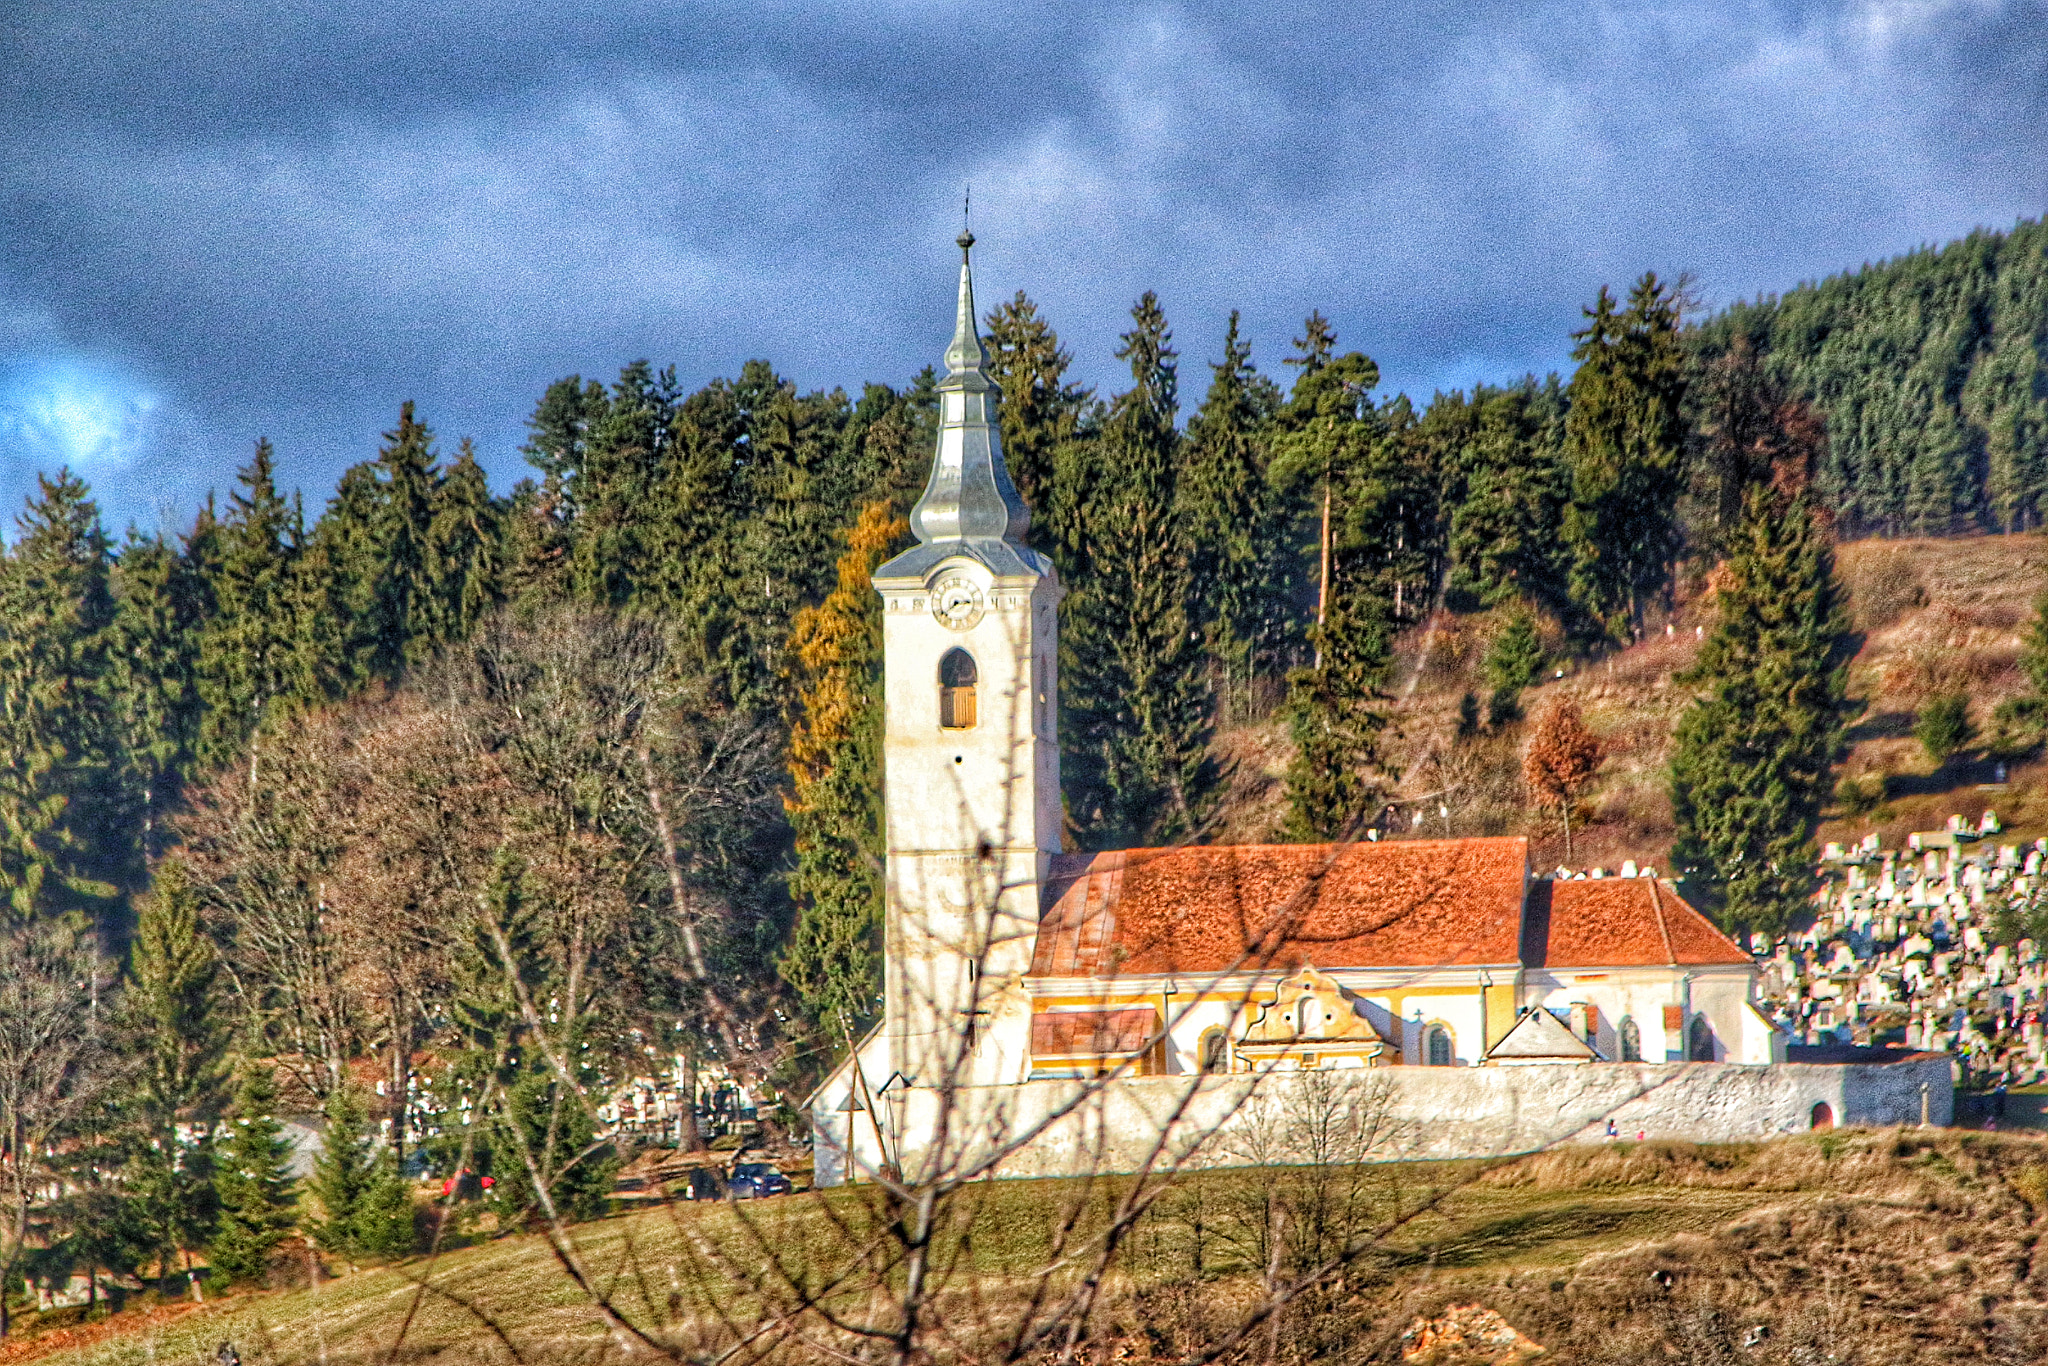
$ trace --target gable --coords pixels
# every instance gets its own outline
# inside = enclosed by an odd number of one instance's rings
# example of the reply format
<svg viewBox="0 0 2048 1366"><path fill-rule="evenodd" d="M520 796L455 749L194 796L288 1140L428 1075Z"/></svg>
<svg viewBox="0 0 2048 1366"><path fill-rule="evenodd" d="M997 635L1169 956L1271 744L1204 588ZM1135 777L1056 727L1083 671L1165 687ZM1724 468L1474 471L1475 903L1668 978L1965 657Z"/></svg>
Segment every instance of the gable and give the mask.
<svg viewBox="0 0 2048 1366"><path fill-rule="evenodd" d="M1567 968L1615 968L1635 966L1754 966L1751 957L1678 894L1670 883L1643 877L1572 880L1538 879L1532 886L1521 951L1524 964L1530 967Z"/></svg>
<svg viewBox="0 0 2048 1366"><path fill-rule="evenodd" d="M1572 1034L1568 1027L1547 1009L1537 1008L1526 1012L1486 1054L1487 1059L1517 1059L1596 1060L1600 1055L1583 1040Z"/></svg>

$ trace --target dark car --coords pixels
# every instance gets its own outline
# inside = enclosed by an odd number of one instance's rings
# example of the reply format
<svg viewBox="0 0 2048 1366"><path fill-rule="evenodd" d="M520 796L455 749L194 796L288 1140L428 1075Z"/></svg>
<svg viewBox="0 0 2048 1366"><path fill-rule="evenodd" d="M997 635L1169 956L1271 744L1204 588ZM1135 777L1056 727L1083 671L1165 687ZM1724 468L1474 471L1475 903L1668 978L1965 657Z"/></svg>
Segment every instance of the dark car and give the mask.
<svg viewBox="0 0 2048 1366"><path fill-rule="evenodd" d="M688 1170L687 1181L682 1192L685 1199L713 1201L725 1198L726 1184L720 1173L711 1168L698 1167Z"/></svg>
<svg viewBox="0 0 2048 1366"><path fill-rule="evenodd" d="M743 1162L735 1165L728 1187L732 1199L757 1198L789 1193L793 1188L789 1179L770 1163L758 1162Z"/></svg>

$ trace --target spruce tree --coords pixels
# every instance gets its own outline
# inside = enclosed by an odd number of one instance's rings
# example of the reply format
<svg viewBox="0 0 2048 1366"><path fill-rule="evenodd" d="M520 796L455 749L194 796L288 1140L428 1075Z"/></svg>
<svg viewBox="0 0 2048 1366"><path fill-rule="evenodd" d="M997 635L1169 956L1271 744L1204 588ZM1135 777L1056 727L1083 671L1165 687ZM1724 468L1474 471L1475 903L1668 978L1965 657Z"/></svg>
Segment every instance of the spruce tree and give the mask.
<svg viewBox="0 0 2048 1366"><path fill-rule="evenodd" d="M1198 827L1207 799L1206 740L1208 727L1198 652L1191 620L1187 548L1175 498L1181 441L1175 426L1178 376L1170 329L1155 295L1148 291L1132 309L1133 326L1116 354L1130 365L1134 387L1114 400L1096 441L1062 446L1059 501L1066 511L1069 596L1061 642L1064 750L1073 757L1067 793L1073 816L1090 840L1111 843L1171 838Z"/></svg>
<svg viewBox="0 0 2048 1366"><path fill-rule="evenodd" d="M602 1217L609 1207L609 1198L620 1163L610 1144L597 1141L594 1120L584 1094L562 1086L557 1076L544 1065L534 1065L507 1091L489 1143L494 1188L491 1201L507 1223L542 1220L551 1204L554 1214L567 1223Z"/></svg>
<svg viewBox="0 0 2048 1366"><path fill-rule="evenodd" d="M65 469L54 478L39 476L39 492L18 519L15 543L0 565L0 883L17 918L71 910L100 915L116 892L116 880L130 868L130 825L120 818L118 735L106 688L107 651L113 615L109 545L86 485Z"/></svg>
<svg viewBox="0 0 2048 1366"><path fill-rule="evenodd" d="M379 1181L379 1160L363 1100L352 1086L342 1085L331 1094L326 1107L322 1149L308 1184L322 1211L310 1230L321 1249L353 1261L367 1255L360 1241L360 1220Z"/></svg>
<svg viewBox="0 0 2048 1366"><path fill-rule="evenodd" d="M427 542L427 573L431 591L428 610L424 615L425 639L438 647L467 637L505 595L505 509L491 493L470 441L465 438L460 444L457 460L448 467L435 492Z"/></svg>
<svg viewBox="0 0 2048 1366"><path fill-rule="evenodd" d="M1647 272L1631 290L1626 310L1620 310L1604 285L1579 332L1565 434L1572 493L1564 516L1564 538L1572 553L1570 589L1579 610L1617 641L1632 638L1647 600L1664 585L1677 545L1676 501L1683 474L1685 362L1680 339L1681 299L1678 291Z"/></svg>
<svg viewBox="0 0 2048 1366"><path fill-rule="evenodd" d="M1788 496L1753 488L1731 542L1727 584L1718 593L1719 619L1684 682L1701 690L1678 724L1670 788L1677 832L1672 855L1725 924L1774 933L1798 912L1811 888L1812 840L1841 728L1841 704L1845 685L1847 618L1834 569L1831 539L1809 493Z"/></svg>
<svg viewBox="0 0 2048 1366"><path fill-rule="evenodd" d="M294 567L301 550L302 521L294 505L277 492L272 445L259 440L253 459L239 471L226 517L214 525L204 570L212 611L198 632L197 689L202 706L198 751L200 762L215 766L235 759L272 701L294 694L298 683Z"/></svg>
<svg viewBox="0 0 2048 1366"><path fill-rule="evenodd" d="M1537 679L1543 667L1544 653L1534 617L1524 606L1512 611L1490 642L1482 663L1482 671L1493 691L1488 710L1495 724L1514 717L1518 711L1520 693Z"/></svg>
<svg viewBox="0 0 2048 1366"><path fill-rule="evenodd" d="M886 503L871 503L849 531L836 587L818 606L798 612L789 647L800 690L788 748L791 791L785 802L795 835L796 865L789 890L798 907L797 921L780 964L782 977L795 988L813 1022L833 1046L849 1043L873 1014L880 987L879 932L883 910L882 709L880 666L880 603L870 584L873 571L907 533L909 524Z"/></svg>
<svg viewBox="0 0 2048 1366"><path fill-rule="evenodd" d="M398 426L386 434L375 464L376 495L371 527L371 560L362 570L372 582L369 628L371 673L393 680L433 647L433 627L438 616L437 586L431 563L431 525L439 484L431 429L416 419L413 401L402 402Z"/></svg>
<svg viewBox="0 0 2048 1366"><path fill-rule="evenodd" d="M1072 358L1049 323L1038 314L1036 304L1021 291L1011 300L990 311L986 317L984 341L988 354L987 371L1001 389L1000 434L1006 465L1026 506L1041 515L1049 510L1055 453L1062 443L1073 439L1091 398L1090 390L1063 380Z"/></svg>
<svg viewBox="0 0 2048 1366"><path fill-rule="evenodd" d="M200 920L198 896L184 862L172 857L158 866L150 896L144 901L138 918L123 1006L137 1068L134 1098L156 1124L166 1130L181 1117L210 1123L224 1098L228 1069L225 1059L229 1038L218 992L220 962L212 941Z"/></svg>
<svg viewBox="0 0 2048 1366"><path fill-rule="evenodd" d="M276 1089L265 1069L252 1066L238 1092L224 1142L217 1151L215 1179L219 1211L207 1257L215 1276L226 1282L261 1280L278 1248L296 1224L296 1203L289 1169L293 1150L274 1114Z"/></svg>
<svg viewBox="0 0 2048 1366"><path fill-rule="evenodd" d="M1237 685L1249 689L1253 672L1274 662L1288 634L1290 599L1295 586L1290 551L1293 505L1279 495L1269 480L1270 428L1281 401L1278 388L1251 365L1249 343L1240 339L1238 312L1231 311L1222 361L1213 365L1211 387L1187 431L1187 460L1177 486L1195 596L1197 624L1223 677L1226 700Z"/></svg>
<svg viewBox="0 0 2048 1366"><path fill-rule="evenodd" d="M115 604L109 643L107 684L122 766L122 785L137 822L134 855L145 864L156 857L161 821L192 761L198 737L199 703L197 684L198 631L207 611L203 581L186 555L161 536L144 538L131 531L114 566L112 585Z"/></svg>
<svg viewBox="0 0 2048 1366"><path fill-rule="evenodd" d="M1300 372L1281 419L1272 473L1279 487L1305 493L1318 529L1317 619L1310 633L1313 661L1289 675L1288 720L1296 751L1287 771L1288 835L1295 840L1333 840L1371 816L1381 789L1377 767L1380 734L1388 723L1381 692L1391 669L1393 628L1389 555L1405 515L1400 498L1389 496L1406 484L1389 453L1388 433L1368 395L1378 380L1378 366L1359 352L1332 359L1335 335L1321 315L1313 313L1290 361Z"/></svg>

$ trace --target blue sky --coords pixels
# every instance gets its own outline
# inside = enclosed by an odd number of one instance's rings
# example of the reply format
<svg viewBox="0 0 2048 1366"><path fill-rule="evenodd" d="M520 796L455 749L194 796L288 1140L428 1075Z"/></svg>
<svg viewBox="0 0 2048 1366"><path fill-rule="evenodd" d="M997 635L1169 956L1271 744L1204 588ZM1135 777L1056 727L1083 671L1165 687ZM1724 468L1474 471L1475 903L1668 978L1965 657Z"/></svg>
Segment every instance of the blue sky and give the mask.
<svg viewBox="0 0 2048 1366"><path fill-rule="evenodd" d="M1025 289L1075 351L1077 376L1109 390L1122 378L1111 354L1135 296L1156 288L1176 328L1192 407L1234 306L1268 370L1314 307L1410 394L1562 366L1581 303L1645 270L1692 271L1714 305L2043 212L2048 191L2048 3L1601 3L1016 5L695 0L630 6L188 0L16 0L0 44L0 501L15 508L38 468L68 462L92 479L114 525L179 520L267 434L315 509L345 465L369 455L408 397L445 440L471 435L501 489L521 474L522 421L547 380L572 371L605 377L642 355L698 384L762 355L806 389L905 379L944 348L961 191L972 183L983 306Z"/></svg>

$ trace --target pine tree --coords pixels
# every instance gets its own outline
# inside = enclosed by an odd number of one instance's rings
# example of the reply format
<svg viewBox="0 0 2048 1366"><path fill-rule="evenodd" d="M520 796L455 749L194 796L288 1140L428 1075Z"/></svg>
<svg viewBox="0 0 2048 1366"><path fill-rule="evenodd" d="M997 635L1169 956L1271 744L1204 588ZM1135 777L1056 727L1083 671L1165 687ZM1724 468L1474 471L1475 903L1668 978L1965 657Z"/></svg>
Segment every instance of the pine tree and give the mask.
<svg viewBox="0 0 2048 1366"><path fill-rule="evenodd" d="M108 542L85 484L65 470L53 478L39 476L40 491L17 520L16 542L0 568L0 883L17 918L70 910L99 914L117 892L116 880L132 865L128 856L130 824L120 819L118 738L106 686L108 638L113 616Z"/></svg>
<svg viewBox="0 0 2048 1366"><path fill-rule="evenodd" d="M1371 815L1381 789L1376 770L1380 735L1388 721L1380 697L1392 663L1391 553L1412 509L1404 506L1405 480L1398 453L1368 395L1379 379L1376 364L1359 352L1332 359L1335 335L1321 315L1312 313L1290 361L1299 376L1282 415L1271 476L1281 488L1304 492L1318 528L1316 622L1310 633L1314 661L1289 675L1288 719L1296 751L1287 771L1289 837L1300 841L1337 839Z"/></svg>
<svg viewBox="0 0 2048 1366"><path fill-rule="evenodd" d="M874 1012L881 981L877 939L883 907L882 732L879 601L870 584L873 571L907 533L909 524L886 503L871 503L847 534L847 551L839 561L839 583L823 602L796 614L789 651L797 673L798 700L788 748L791 790L784 802L795 834L796 866L789 883L799 916L779 966L815 1024L834 1045L850 1041Z"/></svg>
<svg viewBox="0 0 2048 1366"><path fill-rule="evenodd" d="M1489 710L1496 724L1517 714L1519 693L1535 681L1543 668L1544 654L1534 617L1524 606L1511 612L1490 643L1482 663L1482 671L1493 690Z"/></svg>
<svg viewBox="0 0 2048 1366"><path fill-rule="evenodd" d="M413 401L402 402L398 426L386 434L375 464L376 494L370 527L371 559L362 571L371 581L369 670L376 676L394 679L431 649L438 610L437 585L431 564L431 524L439 483L431 429L416 419Z"/></svg>
<svg viewBox="0 0 2048 1366"><path fill-rule="evenodd" d="M217 1152L216 1186L220 1211L207 1255L215 1276L228 1282L260 1280L268 1271L273 1256L296 1222L296 1200L290 1175L291 1147L273 1113L276 1102L275 1086L265 1070L253 1067L244 1078L234 1105L226 1139Z"/></svg>
<svg viewBox="0 0 2048 1366"><path fill-rule="evenodd" d="M378 1158L363 1100L352 1086L338 1086L328 1100L322 1150L316 1162L309 1185L322 1213L311 1229L316 1242L324 1250L353 1261L368 1255L360 1242L360 1219L378 1182Z"/></svg>
<svg viewBox="0 0 2048 1366"><path fill-rule="evenodd" d="M1177 408L1176 352L1157 297L1148 291L1132 309L1133 326L1116 355L1129 363L1135 386L1115 399L1097 440L1061 447L1061 497L1068 527L1069 596L1061 644L1065 745L1073 760L1067 785L1070 808L1089 839L1112 842L1170 838L1198 827L1208 795L1205 747L1208 723L1189 604L1187 549L1175 498L1181 442L1174 425Z"/></svg>
<svg viewBox="0 0 2048 1366"><path fill-rule="evenodd" d="M1565 399L1554 375L1544 387L1530 382L1509 391L1478 387L1467 403L1460 394L1439 395L1421 421L1421 439L1437 445L1441 480L1439 496L1447 525L1450 599L1459 606L1492 606L1516 597L1542 602L1561 614L1570 606L1566 588L1567 560L1561 529L1571 481L1561 448Z"/></svg>
<svg viewBox="0 0 2048 1366"><path fill-rule="evenodd" d="M166 1130L180 1117L211 1122L226 1094L228 1033L217 992L220 964L213 942L200 922L198 897L185 864L175 857L160 864L138 919L124 1001L133 1052L138 1061L135 1098L155 1126Z"/></svg>
<svg viewBox="0 0 2048 1366"><path fill-rule="evenodd" d="M1670 786L1677 833L1672 854L1727 924L1774 932L1798 912L1811 888L1812 837L1841 728L1847 622L1829 536L1810 496L1752 489L1731 544L1727 583L1718 594L1719 619L1685 681L1702 691L1678 723Z"/></svg>
<svg viewBox="0 0 2048 1366"><path fill-rule="evenodd" d="M493 496L467 437L460 444L457 460L447 470L435 492L427 545L427 575L431 587L430 608L424 615L425 639L437 646L465 639L505 596L505 509Z"/></svg>
<svg viewBox="0 0 2048 1366"><path fill-rule="evenodd" d="M273 451L267 440L258 442L253 459L237 473L238 490L230 496L228 515L215 526L204 575L213 610L198 634L197 689L202 706L198 752L201 763L214 766L234 759L272 701L294 695L297 683L294 565L301 551L302 521L296 510L276 489Z"/></svg>
<svg viewBox="0 0 2048 1366"><path fill-rule="evenodd" d="M1287 637L1293 582L1290 548L1293 506L1279 496L1269 480L1269 428L1280 405L1279 388L1252 367L1249 343L1239 339L1239 314L1232 310L1221 361L1212 366L1212 386L1187 430L1187 459L1177 489L1195 591L1197 624L1225 678L1225 698L1240 678L1248 690L1254 671L1275 661Z"/></svg>
<svg viewBox="0 0 2048 1366"><path fill-rule="evenodd" d="M138 921L121 1009L129 1053L136 1061L133 1087L123 1106L133 1121L126 1187L134 1202L136 1222L161 1267L181 1253L190 1274L189 1249L204 1246L213 1235L218 1207L212 1127L226 1093L228 1035L218 1001L219 962L212 941L200 923L198 899L184 864L173 858L161 864ZM182 1124L199 1125L198 1139L186 1141Z"/></svg>
<svg viewBox="0 0 2048 1366"><path fill-rule="evenodd" d="M207 611L203 580L188 557L160 536L143 538L132 531L114 566L112 586L115 605L109 642L107 680L123 770L121 782L138 820L134 854L144 865L155 858L160 823L192 761L198 737L199 699L197 684L198 632Z"/></svg>
<svg viewBox="0 0 2048 1366"><path fill-rule="evenodd" d="M400 1170L395 1149L385 1148L374 1157L363 1191L354 1209L349 1236L356 1255L368 1258L388 1260L410 1255L417 1241L410 1186Z"/></svg>
<svg viewBox="0 0 2048 1366"><path fill-rule="evenodd" d="M536 1065L506 1092L489 1146L494 1187L491 1200L507 1223L544 1219L549 1205L563 1221L576 1222L600 1217L607 1211L619 1161L610 1145L596 1140L595 1125L585 1096L562 1086L551 1070ZM547 1190L547 1200L540 1198L541 1186Z"/></svg>
<svg viewBox="0 0 2048 1366"><path fill-rule="evenodd" d="M617 608L635 600L651 570L648 507L670 444L680 397L672 366L658 374L642 359L625 366L602 408L585 399L581 404L586 428L579 462L564 484L573 511L572 591L587 601Z"/></svg>
<svg viewBox="0 0 2048 1366"><path fill-rule="evenodd" d="M1571 591L1579 609L1617 641L1634 635L1647 599L1664 585L1677 546L1676 499L1681 484L1684 437L1685 364L1679 334L1680 292L1647 272L1633 288L1624 312L1603 286L1580 331L1565 434L1572 484L1563 535L1572 552Z"/></svg>
<svg viewBox="0 0 2048 1366"><path fill-rule="evenodd" d="M991 310L984 320L989 373L1001 390L1001 439L1006 465L1026 506L1041 514L1048 510L1054 475L1055 452L1062 443L1073 439L1092 397L1088 389L1063 381L1072 359L1049 323L1039 316L1035 303L1020 290L1013 299Z"/></svg>

